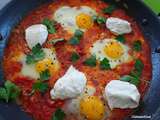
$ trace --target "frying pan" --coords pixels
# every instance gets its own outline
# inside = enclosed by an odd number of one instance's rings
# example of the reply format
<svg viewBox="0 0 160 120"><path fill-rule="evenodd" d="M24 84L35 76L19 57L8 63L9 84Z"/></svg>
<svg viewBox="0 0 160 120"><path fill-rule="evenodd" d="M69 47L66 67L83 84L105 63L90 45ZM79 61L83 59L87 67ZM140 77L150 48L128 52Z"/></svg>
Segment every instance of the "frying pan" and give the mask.
<svg viewBox="0 0 160 120"><path fill-rule="evenodd" d="M140 105L140 108L144 110L141 111L141 110L134 114L143 116L144 115L152 116L151 120L160 120L160 22L156 15L146 6L139 0L117 0L116 4L125 9L128 13L130 15L135 19L141 28L142 31L146 38L149 42L152 51L151 56L153 69L152 74L152 79L149 90L147 92L143 101L143 105ZM12 0L7 6L0 11L0 62L1 60L2 62L3 52L5 47L9 36L11 31L21 20L28 12L34 9L42 4L49 2L51 2L54 0ZM16 103L12 102L8 104L1 102L0 103L0 120L32 120L31 116L27 115ZM0 84L2 85L4 81L3 71L1 62L0 63ZM105 0L103 1L109 2L113 2L113 0ZM148 118L143 118L139 120L148 120ZM134 118L127 118L127 120L131 120Z"/></svg>

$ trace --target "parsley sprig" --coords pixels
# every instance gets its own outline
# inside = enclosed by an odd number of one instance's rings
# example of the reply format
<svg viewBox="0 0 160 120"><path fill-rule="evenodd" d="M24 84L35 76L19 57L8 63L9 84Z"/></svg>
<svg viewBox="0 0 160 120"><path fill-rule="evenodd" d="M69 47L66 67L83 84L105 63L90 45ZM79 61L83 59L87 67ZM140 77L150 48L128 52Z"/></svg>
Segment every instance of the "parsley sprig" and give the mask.
<svg viewBox="0 0 160 120"><path fill-rule="evenodd" d="M78 62L76 61L80 59L80 58L79 54L77 52L73 52L71 55L71 58L70 58L73 63Z"/></svg>
<svg viewBox="0 0 160 120"><path fill-rule="evenodd" d="M122 35L120 35L116 37L116 40L122 43L125 43L126 40L124 36Z"/></svg>
<svg viewBox="0 0 160 120"><path fill-rule="evenodd" d="M117 6L113 4L112 4L108 7L103 9L103 12L106 14L110 14L115 10L117 9Z"/></svg>
<svg viewBox="0 0 160 120"><path fill-rule="evenodd" d="M84 61L84 65L92 67L95 67L97 63L96 62L96 56L94 55L92 55Z"/></svg>
<svg viewBox="0 0 160 120"><path fill-rule="evenodd" d="M40 80L43 81L49 80L49 79L51 76L50 72L47 68L46 70L41 72L40 75Z"/></svg>
<svg viewBox="0 0 160 120"><path fill-rule="evenodd" d="M140 79L144 66L143 62L139 59L136 59L135 63L134 68L129 75L126 75L120 78L120 80L128 82L130 82L130 83L135 85L138 86L140 82Z"/></svg>
<svg viewBox="0 0 160 120"><path fill-rule="evenodd" d="M142 44L140 40L136 40L138 41L134 41L133 46L133 50L138 52L142 50Z"/></svg>
<svg viewBox="0 0 160 120"><path fill-rule="evenodd" d="M93 19L96 23L101 24L105 24L106 22L106 18L101 16L93 16Z"/></svg>
<svg viewBox="0 0 160 120"><path fill-rule="evenodd" d="M107 70L111 69L111 67L109 63L109 60L106 58L105 58L101 61L100 62L100 68L103 70Z"/></svg>
<svg viewBox="0 0 160 120"><path fill-rule="evenodd" d="M30 54L27 55L26 59L26 63L29 64L33 64L43 59L44 59L45 55L45 54L40 44L39 43L33 47Z"/></svg>
<svg viewBox="0 0 160 120"><path fill-rule="evenodd" d="M20 88L10 81L6 81L4 85L4 87L0 87L0 100L6 100L4 101L9 102L9 100L16 100L19 96L21 91Z"/></svg>
<svg viewBox="0 0 160 120"><path fill-rule="evenodd" d="M52 117L52 120L63 120L66 115L65 115L64 111L59 108L54 112L54 113Z"/></svg>
<svg viewBox="0 0 160 120"><path fill-rule="evenodd" d="M42 24L46 26L49 33L52 34L56 32L55 23L56 25L55 21L52 21L46 18L42 21Z"/></svg>
<svg viewBox="0 0 160 120"><path fill-rule="evenodd" d="M76 30L73 37L69 40L69 44L73 45L77 45L81 42L80 41L83 36L83 31L80 30Z"/></svg>
<svg viewBox="0 0 160 120"><path fill-rule="evenodd" d="M40 81L35 82L32 87L32 93L31 91L32 95L35 91L40 91L41 93L45 93L48 89L48 84L43 82L39 80Z"/></svg>

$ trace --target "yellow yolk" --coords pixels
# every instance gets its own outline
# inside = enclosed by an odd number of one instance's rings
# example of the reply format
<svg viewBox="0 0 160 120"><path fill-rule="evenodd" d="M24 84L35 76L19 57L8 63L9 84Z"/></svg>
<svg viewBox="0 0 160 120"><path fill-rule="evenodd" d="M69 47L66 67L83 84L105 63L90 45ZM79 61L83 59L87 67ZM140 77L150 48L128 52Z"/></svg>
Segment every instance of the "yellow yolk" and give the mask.
<svg viewBox="0 0 160 120"><path fill-rule="evenodd" d="M105 107L103 103L98 97L94 96L88 96L84 98L80 101L80 113L85 116L88 120L101 120L104 116L105 111Z"/></svg>
<svg viewBox="0 0 160 120"><path fill-rule="evenodd" d="M93 26L93 22L92 17L84 13L82 13L77 16L76 17L76 24L77 24L79 28L86 29L88 29Z"/></svg>
<svg viewBox="0 0 160 120"><path fill-rule="evenodd" d="M121 57L123 55L124 51L121 45L117 42L110 42L110 44L106 45L104 49L105 54L109 57L113 59L117 59Z"/></svg>
<svg viewBox="0 0 160 120"><path fill-rule="evenodd" d="M44 59L40 61L36 64L36 70L40 73L46 70L47 68L50 72L51 74L53 72L55 67L54 64L51 59L45 58L47 59Z"/></svg>

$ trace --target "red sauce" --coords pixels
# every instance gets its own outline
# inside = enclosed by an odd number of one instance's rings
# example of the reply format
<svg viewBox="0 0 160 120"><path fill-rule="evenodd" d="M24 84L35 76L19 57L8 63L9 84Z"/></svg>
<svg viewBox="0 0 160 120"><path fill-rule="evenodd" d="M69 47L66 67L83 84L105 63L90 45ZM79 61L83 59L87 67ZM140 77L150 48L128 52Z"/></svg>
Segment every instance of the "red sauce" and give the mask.
<svg viewBox="0 0 160 120"><path fill-rule="evenodd" d="M44 18L52 18L54 11L59 7L64 5L75 6L80 6L85 5L89 6L97 11L101 15L107 17L112 16L124 19L129 21L132 25L133 32L129 34L125 35L126 40L126 44L131 48L135 40L141 40L142 44L142 51L137 53L131 51L132 55L142 60L144 64L144 69L142 75L141 82L138 89L143 97L147 89L149 84L149 80L151 79L151 70L152 70L150 58L150 48L148 44L145 40L136 22L126 14L123 10L119 9L115 10L111 15L104 15L101 10L109 5L97 0L98 1L92 0L57 0L55 2L41 6L41 7L30 13L23 20L12 32L10 37L9 42L6 48L3 63L5 76L7 80L11 80L15 82L22 90L22 94L20 100L21 105L24 110L32 115L34 119L39 120L50 120L52 115L55 110L63 105L66 102L61 100L52 101L49 95L49 90L43 95L38 92L31 96L29 94L32 88L32 84L36 81L26 77L21 76L20 73L22 65L16 61L16 57L21 53L29 53L30 51L25 40L24 33L25 29L31 25L41 23ZM93 85L97 87L97 91L103 90L98 87L103 87L110 81L114 79L119 79L119 76L129 74L132 69L133 69L134 65L134 61L120 65L116 69L108 71L104 71L100 70L98 66L93 68L89 67L83 65L83 62L89 54L89 49L95 41L104 38L111 38L115 36L107 29L103 26L99 26L95 24L92 28L86 31L79 45L75 47L69 45L65 42L58 43L55 47L58 59L61 64L61 69L56 75L52 76L49 82L50 87L52 88L57 79L62 76L71 64L74 64L70 60L71 53L76 49L79 53L81 57L74 65L78 69L86 74L88 81L88 83ZM106 120L122 120L133 112L129 109L124 110L120 109L114 109L111 113L110 117ZM48 40L56 38L64 38L68 41L72 35L65 31L63 29L60 25L57 25L57 30L56 34L49 34ZM49 48L53 46L44 43L44 47L48 47ZM97 92L98 95L102 92Z"/></svg>

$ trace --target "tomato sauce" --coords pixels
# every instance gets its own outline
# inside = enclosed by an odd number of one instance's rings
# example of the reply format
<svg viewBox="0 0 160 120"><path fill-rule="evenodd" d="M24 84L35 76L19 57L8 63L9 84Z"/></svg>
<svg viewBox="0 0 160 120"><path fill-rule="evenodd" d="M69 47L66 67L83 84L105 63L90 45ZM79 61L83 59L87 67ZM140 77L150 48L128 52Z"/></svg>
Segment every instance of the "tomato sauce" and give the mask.
<svg viewBox="0 0 160 120"><path fill-rule="evenodd" d="M36 81L27 77L21 76L20 72L21 70L22 64L17 61L17 57L21 53L27 53L31 52L27 45L24 34L26 28L34 24L38 24L42 22L44 18L52 19L53 15L57 8L64 5L73 6L79 6L86 5L94 9L102 16L106 17L106 18L111 16L121 18L129 21L132 25L133 32L129 34L125 35L126 40L126 44L131 48L133 48L133 42L136 40L140 40L142 43L142 51L138 52L130 51L133 56L142 60L144 64L144 70L143 70L140 84L138 88L141 94L142 99L148 87L151 78L151 74L152 68L150 58L150 48L147 42L144 38L142 33L137 24L133 19L126 14L124 10L118 9L114 11L111 15L103 14L102 9L110 5L98 0L97 1L93 0L58 0L49 4L43 5L37 9L29 13L22 21L12 32L7 46L5 50L4 58L3 63L5 76L7 80L10 80L17 84L22 90L22 94L20 98L20 104L24 110L32 115L35 120L50 120L54 111L58 108L63 106L66 101L58 100L54 101L50 99L49 90L45 93L41 95L38 91L33 95L28 94L31 92L33 83ZM73 64L76 68L85 73L89 84L96 86L98 91L99 87L103 89L108 82L114 79L119 79L120 76L125 75L130 73L134 66L134 61L133 61L119 65L116 69L107 71L100 70L98 66L93 68L83 65L84 60L90 55L89 49L95 41L105 38L111 38L115 37L104 25L100 26L96 24L94 26L85 32L83 37L79 45L75 47L70 45L65 42L61 42L55 45L55 47L58 59L61 63L61 67L58 73L50 78L49 83L51 89L58 78L64 75L64 74L70 65ZM129 109L121 110L123 109L115 109L109 112L111 113L107 119L108 120L122 120L133 112ZM57 25L57 33L49 35L48 40L59 38L65 38L65 40L69 40L72 36L59 25ZM76 50L81 56L77 63L72 63L70 59L71 53ZM53 46L46 43L42 46L45 47L50 48Z"/></svg>

